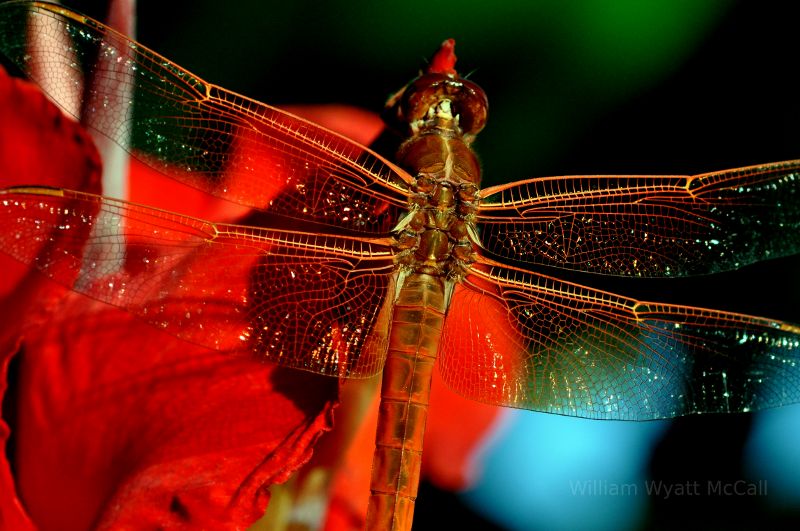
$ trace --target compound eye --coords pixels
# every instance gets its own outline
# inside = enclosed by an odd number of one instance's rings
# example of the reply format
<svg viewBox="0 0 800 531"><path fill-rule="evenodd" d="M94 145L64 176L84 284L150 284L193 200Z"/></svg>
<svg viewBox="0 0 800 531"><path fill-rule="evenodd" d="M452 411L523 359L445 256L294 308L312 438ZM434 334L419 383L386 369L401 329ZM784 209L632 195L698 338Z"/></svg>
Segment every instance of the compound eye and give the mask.
<svg viewBox="0 0 800 531"><path fill-rule="evenodd" d="M399 105L397 118L406 124L410 124L423 119L428 115L430 109L438 105L445 100L450 101L452 115L459 117L459 124L464 134L476 134L485 126L488 110L488 101L484 92L477 84L451 75L436 73L421 76L407 86L397 99L393 98L389 103Z"/></svg>

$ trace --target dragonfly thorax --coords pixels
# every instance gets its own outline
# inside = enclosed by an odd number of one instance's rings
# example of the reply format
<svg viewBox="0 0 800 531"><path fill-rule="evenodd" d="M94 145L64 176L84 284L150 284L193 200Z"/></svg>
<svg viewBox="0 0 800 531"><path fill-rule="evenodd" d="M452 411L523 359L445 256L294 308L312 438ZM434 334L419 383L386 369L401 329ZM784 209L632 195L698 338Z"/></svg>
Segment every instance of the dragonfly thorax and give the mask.
<svg viewBox="0 0 800 531"><path fill-rule="evenodd" d="M402 145L398 154L398 161L416 177L413 185L409 203L409 211L395 229L398 262L414 272L457 278L462 277L466 266L474 261L473 256L477 242L474 220L478 202L478 185L480 181L480 170L476 157L463 138L451 129L435 128L414 136Z"/></svg>

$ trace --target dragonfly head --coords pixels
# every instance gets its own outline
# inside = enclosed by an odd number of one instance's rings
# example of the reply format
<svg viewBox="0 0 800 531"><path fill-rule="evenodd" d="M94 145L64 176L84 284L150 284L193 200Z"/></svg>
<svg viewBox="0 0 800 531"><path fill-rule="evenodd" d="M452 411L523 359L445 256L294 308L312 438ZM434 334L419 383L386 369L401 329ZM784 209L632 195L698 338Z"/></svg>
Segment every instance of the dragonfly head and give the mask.
<svg viewBox="0 0 800 531"><path fill-rule="evenodd" d="M444 42L431 61L426 72L418 77L392 96L387 103L387 121L393 126L410 129L412 134L429 129L452 129L457 134L471 137L477 134L485 125L488 111L488 101L484 92L476 83L460 77L454 68L456 59L453 50L455 42L450 39Z"/></svg>

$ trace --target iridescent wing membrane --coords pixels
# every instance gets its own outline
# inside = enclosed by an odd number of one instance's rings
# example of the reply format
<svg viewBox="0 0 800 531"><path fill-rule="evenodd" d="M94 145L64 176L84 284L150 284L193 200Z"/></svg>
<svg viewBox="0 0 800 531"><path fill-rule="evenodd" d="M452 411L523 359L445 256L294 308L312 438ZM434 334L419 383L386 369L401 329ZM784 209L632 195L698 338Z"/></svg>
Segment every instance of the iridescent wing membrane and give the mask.
<svg viewBox="0 0 800 531"><path fill-rule="evenodd" d="M728 271L762 260L796 254L800 246L800 160L790 161L690 176L578 176L539 178L483 190L484 201L478 216L484 247L492 255L512 260L602 274L649 277L683 276Z"/></svg>
<svg viewBox="0 0 800 531"><path fill-rule="evenodd" d="M33 265L54 280L101 301L120 306L158 328L192 342L223 351L250 351L282 365L337 376L365 377L381 370L386 347L384 335L372 333L392 282L394 268L390 249L386 245L367 243L360 239L207 222L130 203L78 192L37 188L0 190L0 246L13 257Z"/></svg>
<svg viewBox="0 0 800 531"><path fill-rule="evenodd" d="M101 115L89 124L133 153L138 158L176 180L227 200L328 230L304 233L211 223L86 194L28 189L9 190L2 195L3 249L79 291L124 308L176 335L217 349L252 350L277 363L337 376L365 376L381 370L394 275L388 232L406 210L408 176L366 148L295 117L208 84L152 52L93 21L49 5L11 4L0 6L1 51L44 86L63 87L50 94L66 108L74 93L58 91L84 83L85 76L107 78L96 94L77 94L85 115L95 113L98 103L131 108L119 115ZM480 258L455 292L446 322L439 363L445 382L464 395L489 403L594 418L652 419L698 412L744 411L800 401L800 328L777 321L698 308L641 302L504 264L502 260L617 275L677 276L726 270L798 251L798 161L690 177L592 176L536 179L485 190L477 219L483 240ZM43 20L33 48L24 43L28 13ZM100 232L86 228L98 222L106 226Z"/></svg>
<svg viewBox="0 0 800 531"><path fill-rule="evenodd" d="M41 85L60 106L161 173L187 185L269 215L299 232L214 224L163 211L81 193L29 188L3 191L0 197L1 244L4 251L77 291L124 308L162 329L188 340L216 349L253 351L271 361L324 374L361 377L380 372L387 342L375 325L384 314L393 273L389 231L407 205L406 174L363 146L294 116L211 85L104 25L52 4L13 2L0 5L0 52Z"/></svg>
<svg viewBox="0 0 800 531"><path fill-rule="evenodd" d="M387 161L358 144L283 111L230 92L206 82L136 42L91 19L48 3L4 3L0 17L0 51L49 94L56 103L92 128L129 150L134 156L171 178L229 201L282 216L365 233L386 234L407 205L407 175ZM29 28L35 28L35 38L27 39Z"/></svg>
<svg viewBox="0 0 800 531"><path fill-rule="evenodd" d="M570 415L616 419L654 419L694 413L751 411L800 401L800 327L769 319L691 307L638 301L497 262L503 259L597 273L633 276L681 276L730 270L760 260L794 254L800 250L800 160L694 176L590 176L535 179L485 190L478 217L485 253L454 297L453 306L465 331L446 325L440 361L446 381L460 392L497 404Z"/></svg>

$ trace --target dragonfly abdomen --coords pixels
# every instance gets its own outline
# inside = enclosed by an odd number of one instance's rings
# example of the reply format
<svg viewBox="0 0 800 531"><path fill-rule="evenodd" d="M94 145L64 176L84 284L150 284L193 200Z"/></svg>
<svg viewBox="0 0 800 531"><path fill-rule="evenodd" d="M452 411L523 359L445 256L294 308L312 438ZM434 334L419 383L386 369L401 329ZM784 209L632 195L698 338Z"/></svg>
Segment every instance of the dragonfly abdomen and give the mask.
<svg viewBox="0 0 800 531"><path fill-rule="evenodd" d="M413 273L406 277L395 302L388 353L383 375L380 406L371 481L371 495L367 520L367 530L391 530L410 529L418 486L424 435L432 373L442 331L446 306L446 280L440 276Z"/></svg>

